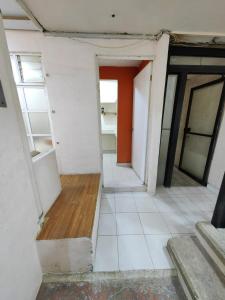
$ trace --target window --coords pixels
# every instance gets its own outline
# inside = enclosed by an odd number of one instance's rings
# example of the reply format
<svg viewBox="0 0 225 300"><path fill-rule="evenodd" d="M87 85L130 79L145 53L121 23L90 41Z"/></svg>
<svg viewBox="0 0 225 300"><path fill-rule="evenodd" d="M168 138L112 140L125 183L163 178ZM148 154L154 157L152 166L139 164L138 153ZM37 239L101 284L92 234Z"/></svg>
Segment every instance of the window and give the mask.
<svg viewBox="0 0 225 300"><path fill-rule="evenodd" d="M103 103L113 103L117 102L118 94L117 90L118 86L118 81L116 80L100 80L100 102Z"/></svg>
<svg viewBox="0 0 225 300"><path fill-rule="evenodd" d="M35 151L42 152L47 151L52 148L52 136L51 131L49 107L41 61L41 57L38 55L21 55L13 54L11 56L11 60L15 83L16 82L19 99L24 121L31 152Z"/></svg>

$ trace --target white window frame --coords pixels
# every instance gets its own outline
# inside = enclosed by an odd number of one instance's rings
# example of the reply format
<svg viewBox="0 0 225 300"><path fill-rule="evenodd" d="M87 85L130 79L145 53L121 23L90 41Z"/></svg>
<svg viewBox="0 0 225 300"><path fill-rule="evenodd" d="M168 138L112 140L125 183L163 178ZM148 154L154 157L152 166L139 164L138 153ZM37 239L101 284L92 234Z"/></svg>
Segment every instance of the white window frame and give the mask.
<svg viewBox="0 0 225 300"><path fill-rule="evenodd" d="M20 80L19 82L15 82L17 88L21 87L24 93L24 88L28 87L31 88L39 88L44 90L44 93L47 100L47 104L48 108L45 110L30 110L26 107L25 109L21 107L21 110L23 114L27 120L26 125L27 130L26 132L29 142L31 146L31 151L36 151L35 147L34 138L37 137L50 137L52 141L52 148L54 148L53 138L52 131L52 126L50 109L47 92L45 79L43 67L42 60L41 61L42 70L43 74L43 82L28 82L26 83L21 80L21 75L22 71L20 68L18 61L18 56L37 56L41 58L41 54L39 53L30 53L12 52L14 53L10 53L10 56L13 60L15 64ZM50 130L49 134L37 133L39 134L33 134L29 117L29 113L47 113L50 127ZM25 95L24 94L24 99L25 99Z"/></svg>

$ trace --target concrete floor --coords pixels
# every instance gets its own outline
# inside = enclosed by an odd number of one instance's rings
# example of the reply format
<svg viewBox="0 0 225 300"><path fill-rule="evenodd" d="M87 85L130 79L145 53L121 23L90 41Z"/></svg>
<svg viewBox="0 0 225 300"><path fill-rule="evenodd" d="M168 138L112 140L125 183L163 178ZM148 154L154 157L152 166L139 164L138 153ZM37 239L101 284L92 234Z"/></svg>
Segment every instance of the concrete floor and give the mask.
<svg viewBox="0 0 225 300"><path fill-rule="evenodd" d="M168 271L161 271L157 272L153 271L146 272L142 271L138 272L120 272L106 273L94 273L82 276L78 280L70 277L59 280L46 282L42 283L37 299L38 300L87 300L139 300L182 300L186 299L177 278L176 274Z"/></svg>

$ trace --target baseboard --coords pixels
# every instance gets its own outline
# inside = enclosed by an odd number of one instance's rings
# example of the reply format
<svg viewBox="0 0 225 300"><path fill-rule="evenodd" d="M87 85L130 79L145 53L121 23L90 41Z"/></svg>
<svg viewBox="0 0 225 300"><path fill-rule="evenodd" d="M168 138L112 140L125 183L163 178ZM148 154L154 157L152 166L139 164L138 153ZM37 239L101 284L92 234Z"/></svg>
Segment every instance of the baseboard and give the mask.
<svg viewBox="0 0 225 300"><path fill-rule="evenodd" d="M132 167L131 163L116 163L117 166L122 167L130 167L131 168Z"/></svg>
<svg viewBox="0 0 225 300"><path fill-rule="evenodd" d="M124 192L145 192L147 191L147 187L144 185L140 186L128 187L103 187L103 192L109 193Z"/></svg>
<svg viewBox="0 0 225 300"><path fill-rule="evenodd" d="M103 150L103 154L116 154L116 150Z"/></svg>

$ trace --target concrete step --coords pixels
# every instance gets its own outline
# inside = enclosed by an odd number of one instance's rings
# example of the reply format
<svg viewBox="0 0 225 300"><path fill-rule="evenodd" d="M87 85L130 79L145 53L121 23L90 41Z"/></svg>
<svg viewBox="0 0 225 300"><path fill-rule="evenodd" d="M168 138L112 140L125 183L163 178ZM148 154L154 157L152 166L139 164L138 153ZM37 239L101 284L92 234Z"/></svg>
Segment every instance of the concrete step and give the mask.
<svg viewBox="0 0 225 300"><path fill-rule="evenodd" d="M191 300L195 299L202 300L225 300L225 286L220 274L214 267L213 263L204 250L196 237L186 236L188 237L176 237L169 240L167 246L168 250L177 270L179 279L182 286L186 295L187 299Z"/></svg>
<svg viewBox="0 0 225 300"><path fill-rule="evenodd" d="M203 247L211 258L215 265L219 270L222 274L224 278L224 283L225 281L225 229L217 229L212 225L208 222L200 222L196 224L196 234L198 239Z"/></svg>

